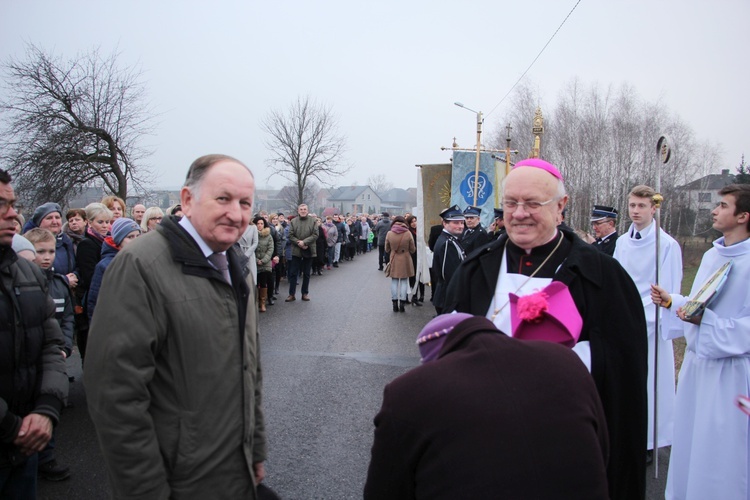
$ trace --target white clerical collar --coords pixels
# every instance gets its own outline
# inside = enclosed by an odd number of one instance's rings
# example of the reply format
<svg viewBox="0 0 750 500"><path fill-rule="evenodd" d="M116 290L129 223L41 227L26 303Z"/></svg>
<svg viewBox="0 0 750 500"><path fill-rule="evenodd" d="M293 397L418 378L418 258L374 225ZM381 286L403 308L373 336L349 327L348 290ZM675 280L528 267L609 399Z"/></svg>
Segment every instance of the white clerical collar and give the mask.
<svg viewBox="0 0 750 500"><path fill-rule="evenodd" d="M636 224L633 224L631 234L631 238L634 238L634 236L636 232L640 233L642 239L649 235L651 231L654 226L655 221L652 219L651 223L647 226L641 230L638 230L635 225Z"/></svg>
<svg viewBox="0 0 750 500"><path fill-rule="evenodd" d="M199 234L186 215L177 223L181 225L196 242L206 258L207 258L214 253ZM226 254L226 250L222 252L217 252L215 253Z"/></svg>

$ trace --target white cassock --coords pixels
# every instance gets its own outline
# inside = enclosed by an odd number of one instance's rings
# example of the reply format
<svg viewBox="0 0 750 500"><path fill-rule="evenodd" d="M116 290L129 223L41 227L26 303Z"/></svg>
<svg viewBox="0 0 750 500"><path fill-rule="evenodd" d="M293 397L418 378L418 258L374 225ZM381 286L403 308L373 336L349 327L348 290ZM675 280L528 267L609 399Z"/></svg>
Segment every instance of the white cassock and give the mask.
<svg viewBox="0 0 750 500"><path fill-rule="evenodd" d="M640 231L641 239L634 239L635 228L632 224L628 232L620 236L617 240L613 257L617 259L633 280L639 292L643 305L647 321L648 343L648 429L647 450L653 449L654 395L654 356L655 342L658 342L658 447L669 446L672 442L674 414L675 389L674 358L672 341L661 327L662 334L658 338L655 334L655 322L656 306L652 303L650 285L656 283L655 246L655 224L652 220L652 224ZM664 231L660 229L659 284L671 294L679 294L681 290L682 272L682 254L678 243ZM664 317L666 309L660 308L660 320Z"/></svg>
<svg viewBox="0 0 750 500"><path fill-rule="evenodd" d="M707 279L727 261L732 260L733 266L723 287L705 311L700 326L679 320L674 312L689 299L675 294L669 313L664 315L664 332L674 338L684 335L688 343L680 374L675 409L676 413L666 492L666 499L696 500L713 499L729 500L750 498L750 420L734 404L736 396L750 394L750 239L728 247L723 246L724 238L720 238L704 255L691 291L691 297Z"/></svg>

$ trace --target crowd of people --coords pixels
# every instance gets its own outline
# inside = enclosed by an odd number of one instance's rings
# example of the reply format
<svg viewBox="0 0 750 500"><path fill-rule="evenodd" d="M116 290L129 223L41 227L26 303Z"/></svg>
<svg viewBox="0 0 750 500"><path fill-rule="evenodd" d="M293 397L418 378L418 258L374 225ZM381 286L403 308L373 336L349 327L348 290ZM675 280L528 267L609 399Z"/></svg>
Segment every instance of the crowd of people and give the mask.
<svg viewBox="0 0 750 500"><path fill-rule="evenodd" d="M734 407L736 396L748 394L750 344L743 336L750 328L750 292L743 279L750 263L750 187L736 184L721 189L721 204L712 212L715 228L724 234L705 255L692 291L727 267L720 291L695 314L685 312L690 298L681 295L682 261L680 246L656 223L658 193L646 185L634 186L627 198L630 227L618 236L616 208L595 204L591 214L591 239L562 223L568 197L560 170L546 161L530 159L518 163L504 181L502 202L487 230L480 224L481 208L449 206L429 234L431 299L437 314L416 339L424 364L388 385L376 423L365 498L494 498L500 489L513 496L632 499L645 498L645 468L659 448L672 445L666 498L748 498L750 451L747 416ZM254 498L265 475L266 449L257 330L258 317L281 296L288 302L312 300L311 279L377 248L379 270L391 279L392 312L405 312L405 305L421 306L425 298L416 216L315 214L303 203L294 214L253 212L254 177L246 165L225 155L199 157L189 169L179 204L167 208L132 206L115 196L64 212L54 201L38 206L28 222L16 210L10 175L0 169L0 313L5 335L0 338L0 497L35 498L36 477L64 481L71 471L55 457L55 428L69 388L64 360L79 347L89 408L109 472L113 494L184 498L220 496ZM685 336L688 348L675 392L672 338ZM654 253L656 238L659 242L658 283Z"/></svg>

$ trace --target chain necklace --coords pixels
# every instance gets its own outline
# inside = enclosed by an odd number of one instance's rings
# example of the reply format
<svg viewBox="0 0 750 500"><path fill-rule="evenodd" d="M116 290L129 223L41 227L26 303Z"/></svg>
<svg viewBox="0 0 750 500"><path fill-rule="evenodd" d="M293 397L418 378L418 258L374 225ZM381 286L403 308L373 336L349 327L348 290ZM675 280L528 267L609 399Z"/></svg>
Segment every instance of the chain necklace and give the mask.
<svg viewBox="0 0 750 500"><path fill-rule="evenodd" d="M539 272L555 253L560 246L563 239L563 236L560 232L559 236L560 236L556 245L552 251L537 268L516 290L513 294L516 294ZM508 305L510 301L510 296L507 301L499 308L495 309L491 319L493 322L498 314Z"/></svg>

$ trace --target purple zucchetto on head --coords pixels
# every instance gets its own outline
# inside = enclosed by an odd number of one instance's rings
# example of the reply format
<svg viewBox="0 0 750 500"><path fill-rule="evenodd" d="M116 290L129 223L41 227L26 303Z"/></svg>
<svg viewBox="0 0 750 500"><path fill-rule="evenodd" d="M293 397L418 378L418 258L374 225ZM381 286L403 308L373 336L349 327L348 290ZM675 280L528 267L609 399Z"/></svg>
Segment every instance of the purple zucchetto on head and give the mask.
<svg viewBox="0 0 750 500"><path fill-rule="evenodd" d="M529 158L519 162L514 165L513 169L524 167L531 167L538 168L544 170L548 172L559 180L564 180L559 170L552 164L538 158Z"/></svg>
<svg viewBox="0 0 750 500"><path fill-rule="evenodd" d="M426 324L418 336L416 343L418 345L423 363L437 359L438 356L448 334L457 325L463 321L474 316L464 313L452 313L439 315Z"/></svg>

